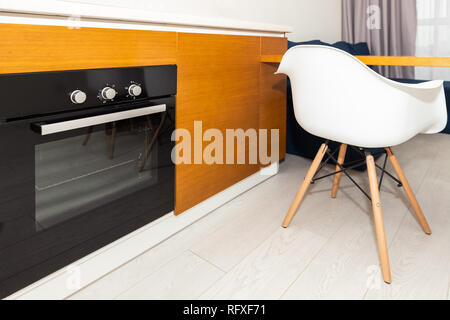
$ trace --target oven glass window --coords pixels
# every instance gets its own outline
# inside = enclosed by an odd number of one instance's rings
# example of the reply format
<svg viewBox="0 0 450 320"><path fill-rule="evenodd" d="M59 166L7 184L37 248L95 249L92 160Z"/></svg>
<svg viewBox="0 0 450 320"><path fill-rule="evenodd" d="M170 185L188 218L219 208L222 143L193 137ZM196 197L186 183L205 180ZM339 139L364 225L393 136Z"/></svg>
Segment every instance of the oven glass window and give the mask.
<svg viewBox="0 0 450 320"><path fill-rule="evenodd" d="M157 183L157 170L152 169L158 167L158 145L155 133L155 126L150 117L146 116L85 128L83 134L41 144L35 146L35 176L36 226L37 230L44 229L99 207Z"/></svg>

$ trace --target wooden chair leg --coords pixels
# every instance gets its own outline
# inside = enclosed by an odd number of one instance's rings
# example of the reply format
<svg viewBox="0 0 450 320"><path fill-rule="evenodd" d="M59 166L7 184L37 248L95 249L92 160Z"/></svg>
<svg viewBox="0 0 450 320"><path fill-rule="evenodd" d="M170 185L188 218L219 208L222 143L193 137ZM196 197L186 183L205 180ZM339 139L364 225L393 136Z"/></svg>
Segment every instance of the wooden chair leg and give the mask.
<svg viewBox="0 0 450 320"><path fill-rule="evenodd" d="M112 126L110 141L110 152L109 156L111 160L112 159L114 158L115 144L115 140L117 128L117 125L115 121L114 123L113 121Z"/></svg>
<svg viewBox="0 0 450 320"><path fill-rule="evenodd" d="M141 164L139 168L139 172L143 171L146 165L148 159L154 146L158 139L159 133L164 124L167 117L167 112L164 112L162 116L161 121L153 136L151 141L143 158ZM151 121L148 117L148 124L152 126Z"/></svg>
<svg viewBox="0 0 450 320"><path fill-rule="evenodd" d="M396 173L403 186L405 192L420 224L422 228L427 235L432 233L430 228L424 215L414 194L399 163L397 158L390 147L386 148L385 149L388 155L388 157Z"/></svg>
<svg viewBox="0 0 450 320"><path fill-rule="evenodd" d="M334 178L331 198L336 198L342 173L338 173L334 175ZM341 144L337 161L341 166L344 162L347 149L347 144ZM336 165L336 171L340 171L340 166Z"/></svg>
<svg viewBox="0 0 450 320"><path fill-rule="evenodd" d="M325 143L322 144L313 161L300 187L282 224L284 228L288 227L303 199L305 194L309 187L312 179L318 168L328 148L328 147Z"/></svg>
<svg viewBox="0 0 450 320"><path fill-rule="evenodd" d="M82 144L84 146L86 146L93 131L94 126L90 126L89 128L88 126L88 130L84 140Z"/></svg>
<svg viewBox="0 0 450 320"><path fill-rule="evenodd" d="M367 155L366 160L369 179L371 197L372 199L372 206L374 217L378 249L382 272L383 278L386 283L391 283L391 274L390 269L388 252L385 233L381 204L377 178L376 173L375 163L374 159L372 155Z"/></svg>

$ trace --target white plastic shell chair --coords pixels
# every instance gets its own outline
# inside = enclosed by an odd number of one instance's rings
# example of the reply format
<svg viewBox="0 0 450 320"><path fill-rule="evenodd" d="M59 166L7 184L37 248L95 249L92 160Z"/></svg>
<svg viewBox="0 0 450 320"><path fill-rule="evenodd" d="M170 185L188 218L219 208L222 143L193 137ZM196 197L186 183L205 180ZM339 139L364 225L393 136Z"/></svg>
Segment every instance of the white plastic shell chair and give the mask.
<svg viewBox="0 0 450 320"><path fill-rule="evenodd" d="M375 162L368 148L384 148L402 185L420 224L427 234L432 234L428 224L391 147L405 142L420 133L430 134L439 132L445 128L447 121L447 112L443 85L443 81L430 81L418 84L405 84L396 82L379 75L355 57L341 50L329 46L303 45L290 48L283 57L277 72L285 74L290 78L295 116L300 126L310 133L325 139L341 143L331 197L336 197L347 145L359 147L366 152L366 161L370 185L370 191L382 272L385 282L391 283L391 277ZM283 227L288 227L298 208L325 154L330 152L326 141L320 148L283 222Z"/></svg>

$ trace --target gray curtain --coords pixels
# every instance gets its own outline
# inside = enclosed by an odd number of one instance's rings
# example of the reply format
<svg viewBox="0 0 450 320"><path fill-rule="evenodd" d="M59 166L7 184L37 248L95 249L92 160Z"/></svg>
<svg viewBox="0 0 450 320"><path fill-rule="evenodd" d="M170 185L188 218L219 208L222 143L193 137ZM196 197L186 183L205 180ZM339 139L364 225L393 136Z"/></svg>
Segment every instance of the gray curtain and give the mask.
<svg viewBox="0 0 450 320"><path fill-rule="evenodd" d="M343 40L352 43L367 42L372 55L387 56L414 56L417 27L417 17L416 0L342 0L342 30ZM393 78L405 78L414 79L414 67L396 67L381 66L374 68L379 72L385 76Z"/></svg>

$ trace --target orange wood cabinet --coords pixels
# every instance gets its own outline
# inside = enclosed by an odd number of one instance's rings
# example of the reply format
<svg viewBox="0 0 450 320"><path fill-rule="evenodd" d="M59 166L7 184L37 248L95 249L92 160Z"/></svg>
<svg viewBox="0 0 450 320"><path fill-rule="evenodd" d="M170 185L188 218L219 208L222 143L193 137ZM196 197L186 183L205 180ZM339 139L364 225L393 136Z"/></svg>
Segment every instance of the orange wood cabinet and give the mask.
<svg viewBox="0 0 450 320"><path fill-rule="evenodd" d="M177 60L178 68L177 127L185 128L193 132L193 124L195 120L201 120L203 124L203 131L213 127L222 131L225 137L225 129L240 128L245 129L259 127L259 58L260 42L259 37L248 37L224 35L184 34L178 34L178 53ZM180 213L185 210L254 173L259 169L258 165L223 164L223 165L192 164L176 166L176 214Z"/></svg>
<svg viewBox="0 0 450 320"><path fill-rule="evenodd" d="M178 64L177 127L190 130L193 138L194 121L202 121L203 132L210 128L217 128L225 134L225 129L280 129L280 159L285 156L285 136L286 78L281 75L274 75L276 65L260 63L261 55L282 55L287 48L287 39L252 36L220 35L133 30L91 28L71 29L66 27L29 25L0 24L0 73L11 73L149 65L170 64ZM178 165L176 169L176 203L175 214L179 214L254 173L259 170L260 164L188 164ZM249 151L247 145L246 154L247 160ZM203 147L209 143L203 143Z"/></svg>
<svg viewBox="0 0 450 320"><path fill-rule="evenodd" d="M259 127L267 129L279 129L279 159L284 159L286 151L286 132L285 128L286 122L286 75L274 75L279 65L260 63L260 96L259 119ZM282 55L287 49L287 41L285 38L261 37L261 55L273 55L277 54ZM270 150L270 142L267 148Z"/></svg>
<svg viewBox="0 0 450 320"><path fill-rule="evenodd" d="M46 71L134 66L165 64L176 64L176 32L165 32L133 30L90 28L72 29L60 26L40 26L32 25L0 24L0 73L12 73Z"/></svg>

